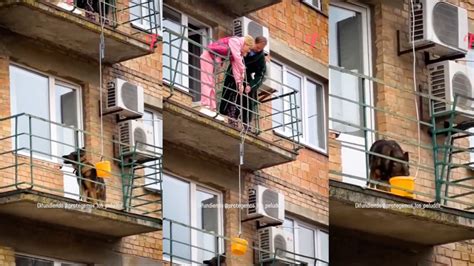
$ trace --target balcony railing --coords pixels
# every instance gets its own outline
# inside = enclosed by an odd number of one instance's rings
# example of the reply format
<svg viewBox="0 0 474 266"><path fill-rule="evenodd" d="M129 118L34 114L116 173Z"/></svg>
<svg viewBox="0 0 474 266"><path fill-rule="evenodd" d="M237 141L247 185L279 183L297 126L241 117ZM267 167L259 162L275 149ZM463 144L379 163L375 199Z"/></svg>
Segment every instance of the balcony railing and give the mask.
<svg viewBox="0 0 474 266"><path fill-rule="evenodd" d="M208 117L226 135L233 135L233 129L237 132L236 139L245 138L254 138L249 141L260 141L262 145L260 150L250 151L246 154L255 154L247 161L262 162L258 165L249 165L253 169L258 169L294 160L295 156L287 151L295 152L301 147L299 143L302 130L302 124L300 103L298 91L285 84L271 80L275 91L271 91L263 85L253 97L246 94L239 94L238 89L223 85L226 77L232 77L231 71L227 71L230 61L229 56L219 55L208 49L205 44L213 41L207 34L182 26L178 29L165 28L163 36L163 79L170 89L170 93L165 102L187 108L199 114L200 102L203 97L212 97L216 102L218 112L211 112L201 116ZM215 96L206 96L201 91L201 74L200 57L203 51L208 51L217 59L210 63L214 65L214 72L210 73L215 79ZM189 135L199 132L209 132L209 136L194 136L198 139L204 140L212 138L217 139L208 124L201 129L189 128ZM227 112L219 112L223 104L230 108L235 108L237 115L230 117ZM164 137L179 138L175 128L168 136L165 128ZM221 158L226 158L232 151L228 150L221 153L212 152ZM182 136L175 142L186 143L185 138L190 136ZM285 148L279 155L275 147ZM167 121L178 121L174 118L169 117ZM210 143L207 147L211 149L215 144ZM188 142L195 148L199 145ZM188 96L182 99L183 93ZM227 124L227 128L220 126ZM272 155L277 155L273 160ZM233 143L228 147L234 147ZM174 126L170 124L170 129ZM249 149L257 147L253 146Z"/></svg>
<svg viewBox="0 0 474 266"><path fill-rule="evenodd" d="M102 137L97 134L85 131L72 126L61 124L39 117L23 113L0 119L2 129L0 141L0 202L6 204L9 200L1 200L10 195L26 193L36 195L34 199L28 198L29 201L37 201L38 206L43 204L44 208L34 206L34 214L13 212L0 204L0 211L14 215L24 216L50 223L60 223L65 226L70 226L86 230L98 230L98 233L121 236L158 230L161 226L161 191L162 147L148 146L146 160L137 157L138 151L136 147L147 145L138 143L134 146L126 149L127 153L118 152L115 157L110 148L121 151L126 144L111 140L104 140L108 153L99 154L98 148L86 143L95 143ZM79 224L80 219L75 216L68 217L60 213L72 210L79 212L78 216L91 214L83 211L91 208L97 212L97 217L106 215L111 224L118 223L106 229L99 223ZM90 175L81 169L95 169L94 163L101 159L110 161L113 167L109 177L104 178L104 183L92 180ZM105 190L105 199L93 194L85 194L79 184L84 181L94 188L91 192ZM46 218L42 214L52 209L65 219ZM117 215L114 219L103 212L111 212ZM75 153L72 158L63 158L64 155ZM47 207L53 201L56 205ZM18 203L25 199L20 196Z"/></svg>
<svg viewBox="0 0 474 266"><path fill-rule="evenodd" d="M226 265L232 260L238 260L242 259L229 253L231 244L233 243L231 238L209 231L191 226L165 217L163 220L163 258L172 264L174 263L190 265L202 265L207 263L207 265ZM259 261L254 265L280 265L281 262L292 265L308 265L323 266L328 265L328 262L312 257L288 251L278 248L271 252L250 244L246 252L256 254L258 257L261 252L268 258L263 261ZM203 241L193 241L188 237L192 235ZM251 264L249 261L245 263Z"/></svg>
<svg viewBox="0 0 474 266"><path fill-rule="evenodd" d="M0 26L9 30L28 37L46 41L53 44L92 58L98 60L99 55L103 55L103 61L109 63L115 63L152 53L161 33L161 6L154 0L63 0L53 1L39 0L35 1L21 0L8 0L0 2ZM104 44L98 44L102 39Z"/></svg>

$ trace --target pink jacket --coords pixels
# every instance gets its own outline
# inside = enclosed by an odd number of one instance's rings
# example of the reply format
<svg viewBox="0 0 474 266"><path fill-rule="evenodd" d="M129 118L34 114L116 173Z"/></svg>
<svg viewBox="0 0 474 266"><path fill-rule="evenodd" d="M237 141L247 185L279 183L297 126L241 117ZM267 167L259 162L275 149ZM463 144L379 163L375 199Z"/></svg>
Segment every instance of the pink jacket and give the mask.
<svg viewBox="0 0 474 266"><path fill-rule="evenodd" d="M241 50L244 44L244 37L231 37L229 40L229 47L231 51L231 60L230 60L232 67L233 75L236 82L237 88L239 88L240 84L242 84L244 78L245 70L245 65L243 61L243 57L241 53Z"/></svg>

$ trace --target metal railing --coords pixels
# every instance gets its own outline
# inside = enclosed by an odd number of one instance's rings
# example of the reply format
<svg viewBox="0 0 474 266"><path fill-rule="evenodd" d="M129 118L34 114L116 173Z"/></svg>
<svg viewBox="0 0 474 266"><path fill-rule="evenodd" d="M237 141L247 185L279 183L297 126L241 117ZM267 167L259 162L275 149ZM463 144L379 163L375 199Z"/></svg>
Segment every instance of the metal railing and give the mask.
<svg viewBox="0 0 474 266"><path fill-rule="evenodd" d="M335 79L344 82L346 91L353 88L359 92L358 96L334 92L338 90L335 85L329 94L330 108L329 115L330 129L335 137L329 138L331 158L334 163L329 171L332 178L363 186L374 186L386 191L397 190L412 193L416 199L427 202L470 211L474 210L474 178L469 153L474 151L474 141L470 142L467 138L474 135L470 130L470 122L474 121L474 109L470 106L464 106L464 112L457 110L456 103L433 95L427 88L428 84L415 92L411 86L404 87L336 66L330 65L331 84L335 84ZM411 176L416 177L414 191L378 180L371 179L370 159L371 155L375 165L382 162L395 167L409 166ZM405 161L402 157L392 154L371 151L371 146L377 139L394 140L402 147L403 151L409 153L409 162ZM445 104L446 113L433 113L433 101ZM378 95L379 102L375 102L374 95ZM418 111L415 107L415 99L418 103ZM418 141L418 125L419 127L420 141ZM415 115L419 111L419 118Z"/></svg>
<svg viewBox="0 0 474 266"><path fill-rule="evenodd" d="M230 246L232 242L231 238L213 232L198 228L164 217L163 220L163 258L171 263L199 265L207 264L210 265L223 265L230 260L233 255L225 253L230 250ZM307 262L314 262L314 265L323 266L328 265L328 262L312 257L276 248L274 252L262 249L249 243L248 248L246 252L259 256L259 253L263 253L268 254L269 259L262 261L258 261L257 265L275 265L279 262L289 263L292 265L312 265ZM192 240L192 235L196 239L200 239L202 241Z"/></svg>
<svg viewBox="0 0 474 266"><path fill-rule="evenodd" d="M266 77L265 83L272 83L272 89L262 85L259 90L248 93L239 93L238 88L229 86L225 82L229 76L233 81L233 76L230 70L230 57L220 55L209 49L206 44L213 41L206 33L184 26L179 26L179 29L171 29L165 25L163 35L163 79L169 86L171 93L169 98L173 97L177 89L189 93L194 103L201 101L204 96L216 101L217 109L213 117L218 119L224 117L233 127L248 129L248 132L270 139L276 142L286 139L291 140L294 149L298 149L302 128L301 109L298 103L299 92L287 84ZM204 95L201 91L201 59L214 65L214 73L203 72L214 76L215 84L215 97ZM215 59L211 62L201 58L202 51L208 51ZM233 117L227 111L221 112L227 106L235 107L238 116ZM272 134L275 132L280 134Z"/></svg>
<svg viewBox="0 0 474 266"><path fill-rule="evenodd" d="M8 117L0 118L0 125L2 129L0 136L0 192L20 190L30 190L52 194L82 202L94 203L114 209L121 210L146 216L150 218L161 218L162 201L161 192L162 148L144 144L131 146L111 139L104 139L105 150L104 154L100 154L100 148L92 145L100 140L101 136L87 131L29 114L22 113ZM113 167L109 177L104 178L104 183L91 180L87 169L95 169L95 163L100 160L110 161ZM82 193L78 184L83 181L95 184L97 188L105 190L106 200L97 197ZM128 147L126 152L117 152L115 156L113 150L122 151L122 147ZM68 158L62 158L70 154L75 154ZM86 159L82 161L81 154Z"/></svg>
<svg viewBox="0 0 474 266"><path fill-rule="evenodd" d="M145 32L149 34L161 34L161 1L153 0L61 0L56 3L57 6L67 11L84 17L91 21L98 23L103 23L108 26L112 27L119 31L123 31L133 35ZM41 0L46 3L51 4L51 1Z"/></svg>

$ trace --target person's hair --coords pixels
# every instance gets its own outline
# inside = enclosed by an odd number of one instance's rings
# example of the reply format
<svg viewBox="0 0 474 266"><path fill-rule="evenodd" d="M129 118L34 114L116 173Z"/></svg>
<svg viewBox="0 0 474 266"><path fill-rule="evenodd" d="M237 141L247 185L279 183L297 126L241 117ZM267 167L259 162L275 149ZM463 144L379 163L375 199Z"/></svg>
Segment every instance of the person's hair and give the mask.
<svg viewBox="0 0 474 266"><path fill-rule="evenodd" d="M247 36L244 36L244 44L248 45L249 47L253 47L255 43L255 41L253 37L249 35L245 35Z"/></svg>
<svg viewBox="0 0 474 266"><path fill-rule="evenodd" d="M263 43L267 44L267 42L268 42L266 37L262 36L259 36L255 38L255 42L256 44Z"/></svg>

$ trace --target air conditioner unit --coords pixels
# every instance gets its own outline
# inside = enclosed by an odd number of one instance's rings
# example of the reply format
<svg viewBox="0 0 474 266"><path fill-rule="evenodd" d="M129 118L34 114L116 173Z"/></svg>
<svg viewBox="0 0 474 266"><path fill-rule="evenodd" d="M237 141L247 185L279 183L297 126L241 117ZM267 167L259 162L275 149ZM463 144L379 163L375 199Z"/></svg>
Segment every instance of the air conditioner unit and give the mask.
<svg viewBox="0 0 474 266"><path fill-rule="evenodd" d="M107 95L105 113L107 114L112 113L116 113L125 118L134 118L134 119L142 117L144 112L144 101L143 88L139 86L130 83L124 80L118 78L113 81L107 84Z"/></svg>
<svg viewBox="0 0 474 266"><path fill-rule="evenodd" d="M267 44L265 48L264 47L264 52L269 55L270 49L270 41L269 37L270 37L268 28L263 26L256 22L246 17L241 17L236 19L233 22L233 30L234 36L242 36L249 35L255 38L259 36L262 36L267 38Z"/></svg>
<svg viewBox="0 0 474 266"><path fill-rule="evenodd" d="M416 46L432 43L436 45L430 50L436 55L440 56L461 53L466 54L468 44L466 40L468 32L468 15L466 9L438 0L413 0L414 17L410 11L410 45L413 37ZM414 29L412 27L414 19Z"/></svg>
<svg viewBox="0 0 474 266"><path fill-rule="evenodd" d="M291 263L291 262L295 263L294 254L288 253L289 252L294 252L294 242L293 235L282 228L278 227L267 227L258 231L260 254L260 262L263 262L271 260L275 258L281 263L287 262Z"/></svg>
<svg viewBox="0 0 474 266"><path fill-rule="evenodd" d="M284 213L285 209L284 202L284 195L282 194L259 185L249 190L249 207L247 210L247 218L254 218L266 224L279 224L283 223L284 219Z"/></svg>
<svg viewBox="0 0 474 266"><path fill-rule="evenodd" d="M430 95L441 99L433 99L430 107L431 115L441 115L452 110L452 103L454 103L454 95L457 94L464 95L468 97L473 97L474 75L474 70L468 66L452 61L445 61L433 64L428 66L429 74L429 85ZM473 102L461 97L457 99L456 111L470 115L474 115ZM458 117L455 122L461 122Z"/></svg>
<svg viewBox="0 0 474 266"><path fill-rule="evenodd" d="M154 147L154 141L153 128L145 126L143 122L138 120L130 120L118 123L119 132L120 151L122 155L133 157L138 161L143 161L155 157L157 152Z"/></svg>

